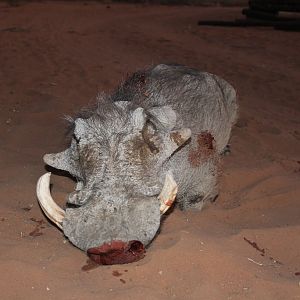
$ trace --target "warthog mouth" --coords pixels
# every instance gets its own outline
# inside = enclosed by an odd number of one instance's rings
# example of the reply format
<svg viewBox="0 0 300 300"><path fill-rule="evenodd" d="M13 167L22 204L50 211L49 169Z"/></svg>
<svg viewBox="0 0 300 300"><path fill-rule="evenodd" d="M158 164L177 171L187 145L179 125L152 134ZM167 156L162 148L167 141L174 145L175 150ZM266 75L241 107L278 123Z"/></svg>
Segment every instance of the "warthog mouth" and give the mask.
<svg viewBox="0 0 300 300"><path fill-rule="evenodd" d="M145 251L143 243L137 240L126 241L114 240L112 242L88 249L87 253L92 260L99 264L107 265L108 264L120 264L133 262L145 257ZM38 201L45 215L63 231L63 221L66 216L66 212L56 204L51 195L49 187L50 185L50 179L51 173L49 172L40 177L37 184L37 195ZM178 188L171 173L172 172L166 174L164 185L158 197L158 201L160 204L160 212L162 216L172 205L176 196Z"/></svg>
<svg viewBox="0 0 300 300"><path fill-rule="evenodd" d="M52 197L50 193L50 180L51 172L48 172L40 177L37 183L37 189L36 189L38 201L43 211L47 217L61 229L62 229L62 222L65 216L65 211L56 204ZM178 189L177 185L171 173L167 173L163 187L160 194L159 193L158 199L160 202L160 211L162 215L171 207L175 199Z"/></svg>
<svg viewBox="0 0 300 300"><path fill-rule="evenodd" d="M145 249L143 244L140 241L134 240L126 243L121 241L113 241L110 243L106 243L101 246L88 249L87 253L91 260L92 260L98 264L103 265L124 264L128 263L135 262L141 259L145 256Z"/></svg>

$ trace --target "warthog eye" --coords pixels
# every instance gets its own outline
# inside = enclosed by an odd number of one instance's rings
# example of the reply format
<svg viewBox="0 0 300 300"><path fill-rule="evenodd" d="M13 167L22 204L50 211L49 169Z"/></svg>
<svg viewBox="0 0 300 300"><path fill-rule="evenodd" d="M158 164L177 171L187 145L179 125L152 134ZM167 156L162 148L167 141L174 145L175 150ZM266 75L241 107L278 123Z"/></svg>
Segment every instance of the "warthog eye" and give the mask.
<svg viewBox="0 0 300 300"><path fill-rule="evenodd" d="M156 133L156 128L154 124L148 120L142 130L142 136L145 142L149 148L152 153L157 154L159 151L159 141L158 137Z"/></svg>
<svg viewBox="0 0 300 300"><path fill-rule="evenodd" d="M80 138L79 138L74 134L76 133L73 133L73 137L77 144L79 144L80 140Z"/></svg>

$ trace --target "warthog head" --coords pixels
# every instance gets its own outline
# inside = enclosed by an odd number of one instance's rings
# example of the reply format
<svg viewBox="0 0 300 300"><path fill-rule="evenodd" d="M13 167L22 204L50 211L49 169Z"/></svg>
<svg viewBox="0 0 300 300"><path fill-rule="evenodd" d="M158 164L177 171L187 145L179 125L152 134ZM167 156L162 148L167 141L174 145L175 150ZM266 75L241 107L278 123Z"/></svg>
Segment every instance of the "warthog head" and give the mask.
<svg viewBox="0 0 300 300"><path fill-rule="evenodd" d="M171 173L164 168L164 164L176 150L187 142L192 134L188 128L173 130L176 123L176 114L169 106L155 107L146 110L141 107L134 107L130 102L124 101L113 102L109 97L102 97L98 103L98 107L86 114L71 121L72 125L72 136L70 147L62 152L54 154L45 154L44 159L45 163L55 168L67 171L78 180L76 190L69 195L67 201L69 205L65 211L58 207L51 197L49 190L50 173L43 175L38 182L37 191L39 201L45 213L64 233L75 246L87 252L96 261L101 264L122 263L132 262L143 257L144 247L151 242L159 227L161 215L171 204L176 196L177 188Z"/></svg>

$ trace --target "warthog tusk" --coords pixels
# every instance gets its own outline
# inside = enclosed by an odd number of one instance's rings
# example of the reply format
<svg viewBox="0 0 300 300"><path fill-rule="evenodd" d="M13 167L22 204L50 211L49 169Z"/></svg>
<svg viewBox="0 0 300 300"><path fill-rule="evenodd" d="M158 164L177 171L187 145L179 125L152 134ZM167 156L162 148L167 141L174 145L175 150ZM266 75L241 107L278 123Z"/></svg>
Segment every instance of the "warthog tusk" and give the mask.
<svg viewBox="0 0 300 300"><path fill-rule="evenodd" d="M65 216L65 211L58 206L54 201L50 193L50 188L49 190L51 172L48 172L40 177L37 183L37 187L36 189L38 201L43 211L47 217L61 229L62 229L62 222Z"/></svg>
<svg viewBox="0 0 300 300"><path fill-rule="evenodd" d="M178 187L172 175L173 174L167 173L166 176L163 188L162 188L161 192L158 197L161 203L160 210L161 215L163 215L172 205L175 199L178 189Z"/></svg>

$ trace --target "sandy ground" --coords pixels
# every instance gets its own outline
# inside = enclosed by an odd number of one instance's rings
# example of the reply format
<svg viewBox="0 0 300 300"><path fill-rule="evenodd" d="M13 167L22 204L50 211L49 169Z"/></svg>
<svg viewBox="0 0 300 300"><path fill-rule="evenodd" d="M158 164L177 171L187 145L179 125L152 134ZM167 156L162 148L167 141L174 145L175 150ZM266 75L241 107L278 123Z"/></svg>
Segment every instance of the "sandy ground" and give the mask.
<svg viewBox="0 0 300 300"><path fill-rule="evenodd" d="M10 7L0 3L0 169L0 299L252 299L300 299L300 109L299 97L300 77L300 33L281 32L266 28L217 28L196 26L199 19L231 19L240 16L240 8L213 8L119 5L55 3L49 2ZM129 73L145 66L161 62L175 62L188 65L220 75L235 86L239 93L240 118L233 132L231 142L232 154L224 158L219 199L201 212L182 212L174 209L161 227L161 232L148 250L146 258L134 264L115 266L105 266L83 271L87 259L84 253L73 247L55 227L47 222L37 203L35 189L37 178L45 172L42 154L63 150L65 145L63 117L90 103L98 91L110 91ZM62 205L67 194L73 190L75 184L68 178L56 175L52 179L54 196Z"/></svg>

